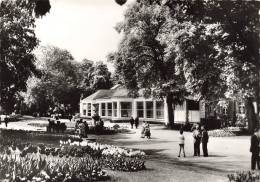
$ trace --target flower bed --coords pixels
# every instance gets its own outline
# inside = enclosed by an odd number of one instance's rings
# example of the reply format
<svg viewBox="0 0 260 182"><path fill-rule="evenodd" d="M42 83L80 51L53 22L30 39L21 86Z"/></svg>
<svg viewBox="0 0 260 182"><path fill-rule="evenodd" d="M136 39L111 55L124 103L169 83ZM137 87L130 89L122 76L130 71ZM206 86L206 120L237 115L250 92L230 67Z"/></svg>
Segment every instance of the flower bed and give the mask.
<svg viewBox="0 0 260 182"><path fill-rule="evenodd" d="M259 172L243 171L239 171L232 174L229 174L228 177L229 181L232 182L259 182L260 180L260 174Z"/></svg>
<svg viewBox="0 0 260 182"><path fill-rule="evenodd" d="M229 130L225 129L218 129L214 130L208 131L208 135L210 136L217 137L231 137L236 136L235 133Z"/></svg>
<svg viewBox="0 0 260 182"><path fill-rule="evenodd" d="M48 148L43 144L38 144L38 146L34 146L29 143L22 143L21 140L10 139L9 135L5 136L4 134L11 134L7 132L2 132L0 139L0 156L7 155L14 155L20 158L25 158L29 160L36 160L27 158L31 156L36 156L41 157L47 160L50 158L54 158L58 166L59 166L67 162L65 159L80 159L91 158L94 163L102 168L109 168L113 170L128 171L137 171L145 169L144 161L145 157L145 153L140 151L134 151L131 149L125 149L117 147L110 145L106 145L95 143L88 143L84 146L73 146L67 145L74 142L70 140L63 142L67 144L61 147L57 148ZM59 173L62 178L67 175L74 179L74 176L70 176L70 171L65 171ZM32 176L36 178L43 179L39 172L34 172ZM32 178L25 177L20 175L18 180L23 179L30 181ZM7 177L14 178L10 174L5 172L5 176L7 173ZM89 175L87 176L92 178L94 177ZM103 174L102 172L99 173Z"/></svg>
<svg viewBox="0 0 260 182"><path fill-rule="evenodd" d="M61 158L63 159L52 157L39 157L35 155L24 157L20 157L16 155L11 156L5 155L0 155L0 165L2 166L0 170L0 178L9 181L42 181L54 182L65 181L76 181L80 182L91 181L104 180L108 179L107 174L103 171L101 169L93 159L89 158Z"/></svg>

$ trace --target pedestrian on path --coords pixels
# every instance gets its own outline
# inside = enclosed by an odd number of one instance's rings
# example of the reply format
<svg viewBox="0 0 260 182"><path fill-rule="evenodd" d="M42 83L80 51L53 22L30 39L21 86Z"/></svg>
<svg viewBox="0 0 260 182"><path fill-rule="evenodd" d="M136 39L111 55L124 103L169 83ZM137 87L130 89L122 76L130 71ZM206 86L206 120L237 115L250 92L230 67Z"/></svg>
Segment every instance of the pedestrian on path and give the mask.
<svg viewBox="0 0 260 182"><path fill-rule="evenodd" d="M202 126L202 145L203 153L204 157L208 157L208 151L207 147L208 139L209 139L208 132L206 130L205 126Z"/></svg>
<svg viewBox="0 0 260 182"><path fill-rule="evenodd" d="M194 156L200 156L200 150L201 136L201 132L199 128L199 125L196 125L196 129L193 131L194 145Z"/></svg>
<svg viewBox="0 0 260 182"><path fill-rule="evenodd" d="M182 150L183 150L183 154L185 158L186 156L185 155L184 144L185 138L183 134L183 130L180 130L180 134L178 136L178 141L180 149L179 147L179 153L178 157L180 157L181 151Z"/></svg>
<svg viewBox="0 0 260 182"><path fill-rule="evenodd" d="M135 121L132 116L130 120L131 128L132 130L133 128L133 124L134 126Z"/></svg>
<svg viewBox="0 0 260 182"><path fill-rule="evenodd" d="M145 129L146 125L145 121L143 121L142 126L141 134L141 138L144 138L145 133Z"/></svg>
<svg viewBox="0 0 260 182"><path fill-rule="evenodd" d="M135 121L134 119L136 130L138 128L139 124L139 118L140 117L136 116Z"/></svg>
<svg viewBox="0 0 260 182"><path fill-rule="evenodd" d="M260 168L259 163L259 139L260 133L259 129L255 129L254 133L251 137L251 141L250 152L252 153L251 160L251 169L254 170L255 170L256 166L256 163L259 170L260 169L259 166Z"/></svg>
<svg viewBox="0 0 260 182"><path fill-rule="evenodd" d="M5 125L7 128L8 124L8 118L6 116L4 120L5 121Z"/></svg>

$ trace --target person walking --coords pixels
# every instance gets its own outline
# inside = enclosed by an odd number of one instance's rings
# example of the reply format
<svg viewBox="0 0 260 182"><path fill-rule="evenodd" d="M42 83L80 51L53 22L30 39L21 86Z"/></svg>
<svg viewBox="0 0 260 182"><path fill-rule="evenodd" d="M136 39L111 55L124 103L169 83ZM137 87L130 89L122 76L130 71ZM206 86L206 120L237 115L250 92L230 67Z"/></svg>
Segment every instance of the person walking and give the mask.
<svg viewBox="0 0 260 182"><path fill-rule="evenodd" d="M202 145L203 153L204 157L208 157L208 151L207 146L208 140L209 138L208 133L205 127L206 126L202 126Z"/></svg>
<svg viewBox="0 0 260 182"><path fill-rule="evenodd" d="M88 135L89 128L88 124L85 120L84 122L85 128L84 126L85 132L85 137L88 138L87 133Z"/></svg>
<svg viewBox="0 0 260 182"><path fill-rule="evenodd" d="M133 129L133 124L134 126L135 121L132 116L130 119L131 129Z"/></svg>
<svg viewBox="0 0 260 182"><path fill-rule="evenodd" d="M201 137L201 133L199 129L199 125L196 125L196 129L193 131L194 145L194 156L200 156L200 147Z"/></svg>
<svg viewBox="0 0 260 182"><path fill-rule="evenodd" d="M186 156L185 155L184 144L185 138L183 134L183 130L180 130L180 134L178 136L178 141L180 149L179 147L179 153L178 157L180 157L181 151L182 150L183 150L183 154L185 158Z"/></svg>
<svg viewBox="0 0 260 182"><path fill-rule="evenodd" d="M134 119L136 130L138 128L139 124L139 118L140 117L136 116L135 121Z"/></svg>
<svg viewBox="0 0 260 182"><path fill-rule="evenodd" d="M254 133L251 137L251 141L250 152L252 153L251 160L251 169L254 170L255 170L256 166L257 163L257 168L260 169L259 166L260 168L259 163L259 135L260 137L259 129L255 129Z"/></svg>

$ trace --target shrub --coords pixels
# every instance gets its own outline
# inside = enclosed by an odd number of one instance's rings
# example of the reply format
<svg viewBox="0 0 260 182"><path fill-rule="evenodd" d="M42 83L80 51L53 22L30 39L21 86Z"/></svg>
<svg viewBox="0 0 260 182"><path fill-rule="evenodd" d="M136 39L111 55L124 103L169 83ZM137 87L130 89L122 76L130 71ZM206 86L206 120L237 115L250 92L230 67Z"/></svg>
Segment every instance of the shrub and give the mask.
<svg viewBox="0 0 260 182"><path fill-rule="evenodd" d="M260 174L259 172L243 171L239 171L237 172L236 172L232 174L228 174L228 178L230 182L259 182L260 180Z"/></svg>

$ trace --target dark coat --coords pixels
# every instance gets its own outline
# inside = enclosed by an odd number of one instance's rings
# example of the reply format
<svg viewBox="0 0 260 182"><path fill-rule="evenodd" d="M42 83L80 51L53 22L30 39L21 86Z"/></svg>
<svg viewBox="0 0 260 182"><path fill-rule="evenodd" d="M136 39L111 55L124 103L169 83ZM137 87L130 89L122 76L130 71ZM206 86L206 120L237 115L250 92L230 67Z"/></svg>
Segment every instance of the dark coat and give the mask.
<svg viewBox="0 0 260 182"><path fill-rule="evenodd" d="M136 122L135 121L132 117L130 120L130 124L132 125Z"/></svg>
<svg viewBox="0 0 260 182"><path fill-rule="evenodd" d="M251 141L250 152L254 153L255 154L259 154L259 139L258 138L255 134L251 136Z"/></svg>
<svg viewBox="0 0 260 182"><path fill-rule="evenodd" d="M208 143L209 135L208 137L208 133L205 129L203 132L202 130L202 143Z"/></svg>

